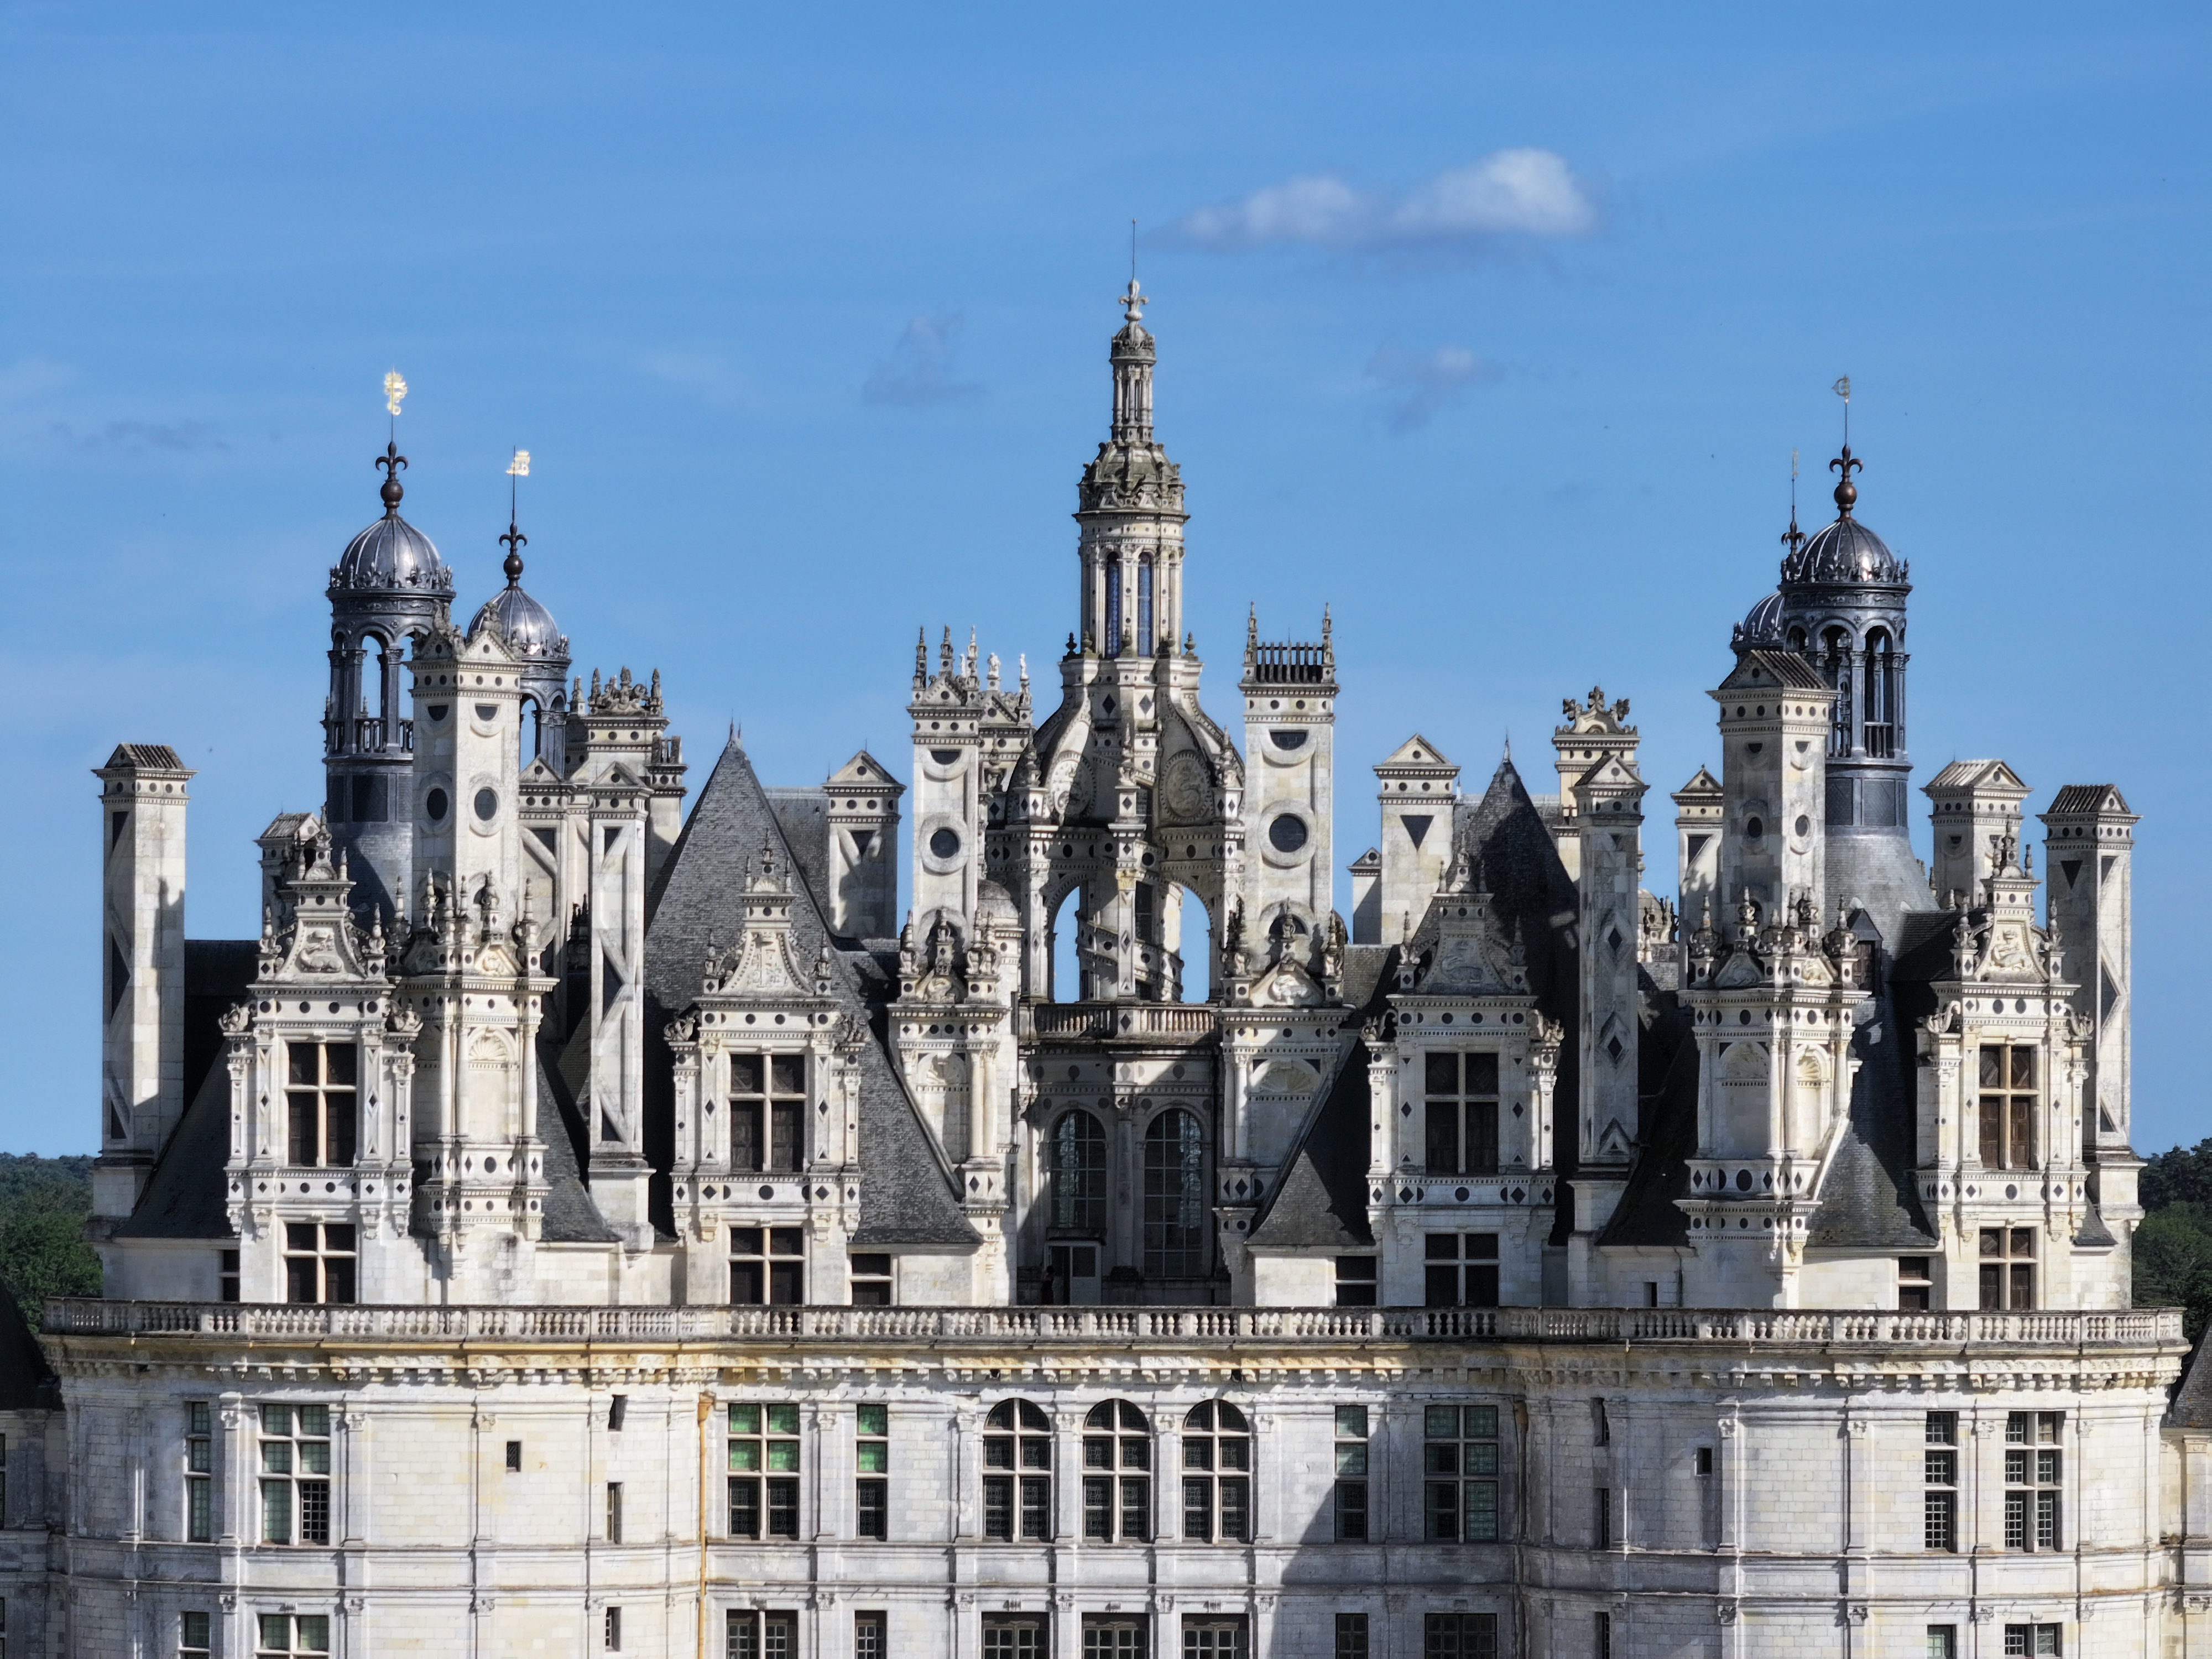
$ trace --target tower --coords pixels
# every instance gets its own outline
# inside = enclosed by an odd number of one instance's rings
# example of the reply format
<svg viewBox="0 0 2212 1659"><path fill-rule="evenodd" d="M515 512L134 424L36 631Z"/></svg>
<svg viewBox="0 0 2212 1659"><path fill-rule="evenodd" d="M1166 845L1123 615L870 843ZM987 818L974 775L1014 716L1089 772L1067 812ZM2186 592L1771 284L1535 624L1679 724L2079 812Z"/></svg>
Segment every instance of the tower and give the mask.
<svg viewBox="0 0 2212 1659"><path fill-rule="evenodd" d="M1720 843L1724 816L1724 791L1702 765L1690 781L1671 797L1677 807L1679 915L1683 919L1685 950L1689 932L1704 922L1710 905L1717 908L1721 900L1717 887Z"/></svg>
<svg viewBox="0 0 2212 1659"><path fill-rule="evenodd" d="M1788 649L1802 654L1832 692L1826 748L1826 793L1814 820L1826 826L1825 915L1841 904L1865 907L1889 944L1896 945L1903 912L1930 908L1924 872L1910 845L1906 792L1911 771L1905 727L1906 622L1909 567L1853 514L1858 493L1850 476L1863 466L1846 445L1830 465L1840 475L1833 493L1838 517L1790 550L1782 562L1778 613L1772 620Z"/></svg>
<svg viewBox="0 0 2212 1659"><path fill-rule="evenodd" d="M101 781L103 980L100 1152L94 1167L93 1214L102 1218L127 1216L182 1114L184 1082L185 827L188 782L195 775L168 745L124 744L94 775Z"/></svg>
<svg viewBox="0 0 2212 1659"><path fill-rule="evenodd" d="M1824 796L1824 746L1835 693L1804 659L1790 652L1752 648L1741 651L1736 666L1712 695L1718 705L1723 754L1723 812L1717 872L1722 911L1749 901L1771 924L1808 893L1817 906L1825 890L1820 815Z"/></svg>
<svg viewBox="0 0 2212 1659"><path fill-rule="evenodd" d="M1417 732L1375 768L1380 802L1380 867L1375 944L1402 943L1419 928L1451 861L1458 768Z"/></svg>
<svg viewBox="0 0 2212 1659"><path fill-rule="evenodd" d="M988 709L972 643L964 660L956 654L948 626L944 632L937 673L929 672L925 635L918 638L913 688L908 709L913 724L914 811L912 917L925 936L940 916L964 932L974 918L984 866L983 831L988 816L981 754L981 726Z"/></svg>
<svg viewBox="0 0 2212 1659"><path fill-rule="evenodd" d="M1923 789L1930 799L1934 854L1931 886L1937 901L1947 908L1957 903L1978 904L1986 881L1998 872L1996 851L2001 837L2018 835L2021 804L2030 790L2002 760L1971 760L1949 763Z"/></svg>
<svg viewBox="0 0 2212 1659"><path fill-rule="evenodd" d="M1579 879L1580 841L1577 820L1576 787L1601 760L1612 754L1626 754L1632 759L1638 743L1636 729L1625 724L1629 709L1626 698L1608 706L1601 688L1593 686L1587 705L1571 697L1563 700L1564 723L1554 730L1553 739L1559 787L1559 817L1553 826L1554 840L1570 877Z"/></svg>
<svg viewBox="0 0 2212 1659"><path fill-rule="evenodd" d="M624 669L616 681L595 689L586 706L588 833L585 885L588 922L589 990L582 1020L589 1027L586 1109L589 1182L599 1212L633 1251L650 1248L653 1236L647 1203L651 1170L644 1153L645 952L649 853L647 793L630 724L648 700L659 706L657 688L637 684Z"/></svg>
<svg viewBox="0 0 2212 1659"><path fill-rule="evenodd" d="M331 617L331 678L325 710L325 818L336 850L346 854L354 880L349 901L356 910L380 908L387 917L408 903L413 884L410 768L414 760L415 726L404 712L404 655L409 645L448 623L453 579L430 540L398 514L404 490L397 475L408 463L390 443L375 465L386 474L380 489L385 514L353 538L330 573Z"/></svg>
<svg viewBox="0 0 2212 1659"><path fill-rule="evenodd" d="M880 763L863 749L832 774L822 787L827 809L824 889L832 930L848 938L890 938L898 930L896 842L900 819L899 801L906 791Z"/></svg>
<svg viewBox="0 0 2212 1659"><path fill-rule="evenodd" d="M1333 731L1337 692L1331 621L1325 608L1319 642L1261 643L1255 614L1249 619L1243 678L1248 778L1244 802L1247 846L1250 850L1245 884L1247 914L1255 939L1270 939L1279 918L1287 918L1303 936L1322 926L1332 911Z"/></svg>
<svg viewBox="0 0 2212 1659"><path fill-rule="evenodd" d="M2130 1124L2131 1017L2131 870L2134 827L2139 821L2114 785L2063 786L2044 815L2048 921L2063 949L2076 1023L2088 1033L2085 1143L2104 1153L2125 1151Z"/></svg>
<svg viewBox="0 0 2212 1659"><path fill-rule="evenodd" d="M1638 987L1642 799L1648 787L1636 772L1635 731L1614 720L1598 757L1572 787L1571 798L1578 851L1577 953L1579 977L1579 1088L1575 1227L1577 1247L1571 1250L1571 1275L1586 1290L1593 1285L1589 1245L1608 1223L1628 1177L1638 1138L1640 1022Z"/></svg>

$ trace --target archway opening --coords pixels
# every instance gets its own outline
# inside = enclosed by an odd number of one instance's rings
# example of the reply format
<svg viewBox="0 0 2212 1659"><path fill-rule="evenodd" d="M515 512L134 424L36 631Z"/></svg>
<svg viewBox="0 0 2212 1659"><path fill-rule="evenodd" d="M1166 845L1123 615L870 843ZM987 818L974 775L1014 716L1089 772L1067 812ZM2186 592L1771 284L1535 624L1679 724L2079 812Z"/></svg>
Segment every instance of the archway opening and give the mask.
<svg viewBox="0 0 2212 1659"><path fill-rule="evenodd" d="M1062 898L1054 915L1049 934L1048 1000L1057 1003L1080 1000L1082 988L1077 939L1080 915L1080 889L1072 889Z"/></svg>
<svg viewBox="0 0 2212 1659"><path fill-rule="evenodd" d="M1178 1000L1184 1003L1202 1003L1210 1000L1212 959L1212 924L1209 910L1195 890L1178 884L1170 888L1164 930L1163 945L1179 957Z"/></svg>

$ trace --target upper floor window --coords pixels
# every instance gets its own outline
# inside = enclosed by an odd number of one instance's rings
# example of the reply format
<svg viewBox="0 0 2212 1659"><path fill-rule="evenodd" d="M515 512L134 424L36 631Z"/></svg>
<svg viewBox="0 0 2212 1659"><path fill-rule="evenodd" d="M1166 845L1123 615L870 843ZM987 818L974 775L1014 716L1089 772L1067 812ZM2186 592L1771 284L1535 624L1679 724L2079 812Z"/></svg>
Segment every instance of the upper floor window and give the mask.
<svg viewBox="0 0 2212 1659"><path fill-rule="evenodd" d="M1052 1443L1050 1419L1042 1409L1028 1401L1010 1399L999 1403L987 1417L984 1440L984 1535L999 1540L1047 1540L1052 1537Z"/></svg>
<svg viewBox="0 0 2212 1659"><path fill-rule="evenodd" d="M881 1540L888 1537L888 1480L890 1459L887 1404L863 1403L857 1407L855 1424L855 1468L857 1474L855 1495L856 1536Z"/></svg>
<svg viewBox="0 0 2212 1659"><path fill-rule="evenodd" d="M289 1223L284 1225L284 1257L288 1301L295 1304L350 1304L356 1299L356 1229L349 1224Z"/></svg>
<svg viewBox="0 0 2212 1659"><path fill-rule="evenodd" d="M1339 1406L1334 1408L1334 1537L1340 1541L1365 1541L1368 1537L1369 1413L1365 1406Z"/></svg>
<svg viewBox="0 0 2212 1659"><path fill-rule="evenodd" d="M1957 1449L1957 1414L1949 1411L1926 1413L1923 1432L1923 1549L1954 1553L1957 1548L1958 1454Z"/></svg>
<svg viewBox="0 0 2212 1659"><path fill-rule="evenodd" d="M2061 1512L2063 1482L2063 1453L2060 1447L2064 1413L2057 1412L2014 1412L2008 1413L2005 1440L2004 1547L2008 1550L2053 1551L2062 1547Z"/></svg>
<svg viewBox="0 0 2212 1659"><path fill-rule="evenodd" d="M2036 1165L2035 1124L2038 1114L2037 1050L2025 1046L1984 1045L1980 1048L1977 1092L1981 1163L1991 1169L2031 1169Z"/></svg>
<svg viewBox="0 0 2212 1659"><path fill-rule="evenodd" d="M744 1539L797 1539L799 1532L800 1449L799 1407L793 1402L740 1402L729 1406L727 1434L729 1536Z"/></svg>
<svg viewBox="0 0 2212 1659"><path fill-rule="evenodd" d="M1933 1286L1931 1272L1932 1258L1926 1256L1899 1257L1897 1263L1898 1306L1900 1310L1929 1311L1932 1304Z"/></svg>
<svg viewBox="0 0 2212 1659"><path fill-rule="evenodd" d="M1498 1479L1500 1455L1498 1407L1492 1406L1431 1406L1425 1407L1424 1415L1426 1537L1432 1540L1495 1541L1498 1536Z"/></svg>
<svg viewBox="0 0 2212 1659"><path fill-rule="evenodd" d="M350 1166L356 1157L358 1048L351 1043L287 1042L288 1163L295 1167Z"/></svg>
<svg viewBox="0 0 2212 1659"><path fill-rule="evenodd" d="M1492 1233L1437 1233L1425 1236L1425 1302L1430 1307L1493 1307L1499 1304L1498 1234Z"/></svg>
<svg viewBox="0 0 2212 1659"><path fill-rule="evenodd" d="M205 1401L187 1401L185 1445L185 1535L187 1541L207 1542L214 1540L213 1425L211 1402Z"/></svg>
<svg viewBox="0 0 2212 1659"><path fill-rule="evenodd" d="M730 1163L738 1171L796 1171L804 1159L805 1060L804 1054L754 1053L730 1055Z"/></svg>
<svg viewBox="0 0 2212 1659"><path fill-rule="evenodd" d="M1051 1226L1054 1232L1094 1237L1103 1236L1107 1220L1107 1170L1106 1137L1099 1121L1087 1110L1067 1111L1054 1126L1050 1144Z"/></svg>
<svg viewBox="0 0 2212 1659"><path fill-rule="evenodd" d="M1340 1307L1371 1307L1377 1304L1377 1259L1371 1256L1340 1256L1334 1259L1334 1305Z"/></svg>
<svg viewBox="0 0 2212 1659"><path fill-rule="evenodd" d="M1427 1169L1431 1175L1494 1174L1498 1167L1498 1056L1494 1053L1431 1053L1425 1056Z"/></svg>
<svg viewBox="0 0 2212 1659"><path fill-rule="evenodd" d="M1105 639L1100 642L1103 655L1117 658L1121 653L1123 605L1122 572L1117 559L1106 566L1106 619Z"/></svg>
<svg viewBox="0 0 2212 1659"><path fill-rule="evenodd" d="M2035 1308L2035 1230L2032 1228L1986 1228L1979 1230L1979 1305L1984 1310L2025 1310Z"/></svg>
<svg viewBox="0 0 2212 1659"><path fill-rule="evenodd" d="M892 1304L894 1279L891 1256L887 1253L854 1253L848 1257L850 1298L854 1306L888 1306Z"/></svg>
<svg viewBox="0 0 2212 1659"><path fill-rule="evenodd" d="M731 1229L731 1301L737 1305L796 1304L805 1301L805 1255L804 1230L797 1227L738 1227Z"/></svg>
<svg viewBox="0 0 2212 1659"><path fill-rule="evenodd" d="M1251 1537L1250 1504L1251 1439L1249 1421L1239 1409L1225 1401L1202 1402L1186 1416L1182 1438L1184 1538L1198 1540L1246 1541Z"/></svg>
<svg viewBox="0 0 2212 1659"><path fill-rule="evenodd" d="M294 1656L325 1655L331 1652L329 1620L326 1615L260 1614L257 1618L256 1659L293 1659Z"/></svg>
<svg viewBox="0 0 2212 1659"><path fill-rule="evenodd" d="M1207 1206L1204 1142L1197 1119L1188 1111L1174 1108L1160 1113L1146 1128L1144 1146L1143 1272L1149 1280L1201 1278L1206 1271Z"/></svg>
<svg viewBox="0 0 2212 1659"><path fill-rule="evenodd" d="M1086 1417L1083 1443L1085 1537L1100 1540L1145 1541L1151 1537L1150 1425L1142 1411L1127 1401L1107 1401L1092 1408Z"/></svg>
<svg viewBox="0 0 2212 1659"><path fill-rule="evenodd" d="M330 1412L324 1406L263 1405L259 1409L258 1458L262 1507L261 1541L267 1545L326 1545L330 1542L331 1487Z"/></svg>

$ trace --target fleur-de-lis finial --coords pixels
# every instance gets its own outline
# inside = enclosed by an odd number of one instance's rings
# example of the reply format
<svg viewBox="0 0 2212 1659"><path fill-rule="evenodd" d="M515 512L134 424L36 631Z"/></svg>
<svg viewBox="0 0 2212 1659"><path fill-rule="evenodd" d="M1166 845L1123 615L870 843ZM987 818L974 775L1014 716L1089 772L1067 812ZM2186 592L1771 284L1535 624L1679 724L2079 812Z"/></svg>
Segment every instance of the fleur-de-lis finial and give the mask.
<svg viewBox="0 0 2212 1659"><path fill-rule="evenodd" d="M1851 482L1851 473L1863 470L1863 463L1854 458L1847 441L1842 447L1842 453L1829 463L1830 469L1841 474L1833 495L1841 516L1849 518L1857 495L1856 487Z"/></svg>
<svg viewBox="0 0 2212 1659"><path fill-rule="evenodd" d="M508 531L497 538L500 544L507 547L507 550L502 567L510 587L517 586L525 566L518 550L527 544L527 538L519 531L512 518Z"/></svg>
<svg viewBox="0 0 2212 1659"><path fill-rule="evenodd" d="M398 506L404 495L404 489L398 481L397 473L408 466L407 458L398 453L395 442L388 442L386 455L375 458L374 465L386 475L379 489L388 515L396 514Z"/></svg>

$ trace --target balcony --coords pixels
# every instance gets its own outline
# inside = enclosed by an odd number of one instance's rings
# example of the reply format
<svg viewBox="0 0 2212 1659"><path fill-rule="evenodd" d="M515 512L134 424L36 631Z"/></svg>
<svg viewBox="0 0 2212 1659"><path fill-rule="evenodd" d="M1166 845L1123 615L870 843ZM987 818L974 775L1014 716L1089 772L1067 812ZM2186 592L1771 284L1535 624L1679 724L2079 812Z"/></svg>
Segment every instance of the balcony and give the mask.
<svg viewBox="0 0 2212 1659"><path fill-rule="evenodd" d="M1216 1034L1218 1011L1209 1004L1154 1003L1131 1000L1021 1004L1017 1010L1017 1033L1021 1039L1091 1042L1117 1041L1188 1046L1206 1042Z"/></svg>
<svg viewBox="0 0 2212 1659"><path fill-rule="evenodd" d="M1961 1352L1988 1348L2183 1348L2179 1310L1914 1312L1603 1308L1351 1309L1115 1307L575 1307L231 1304L56 1299L46 1304L41 1328L50 1337L203 1338L223 1341L470 1341L666 1343L899 1342L1091 1346L1168 1341L1279 1346L1491 1341L1778 1348L1852 1348Z"/></svg>

